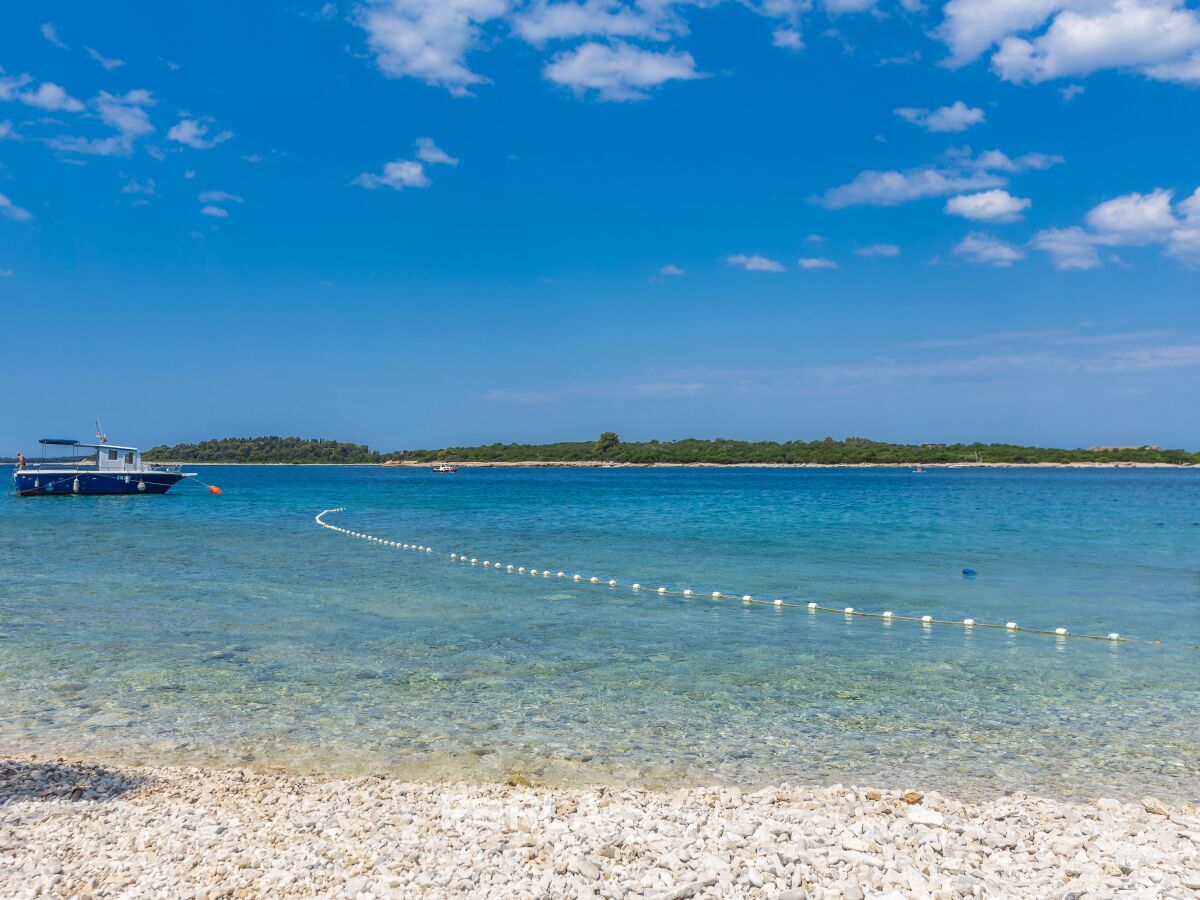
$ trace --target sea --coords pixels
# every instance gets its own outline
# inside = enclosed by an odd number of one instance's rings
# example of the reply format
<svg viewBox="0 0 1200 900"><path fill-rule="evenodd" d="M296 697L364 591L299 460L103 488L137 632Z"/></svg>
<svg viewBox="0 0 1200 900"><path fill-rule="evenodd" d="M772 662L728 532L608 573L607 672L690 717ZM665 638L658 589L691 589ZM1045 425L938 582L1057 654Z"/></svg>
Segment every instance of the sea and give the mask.
<svg viewBox="0 0 1200 900"><path fill-rule="evenodd" d="M1045 796L1200 799L1200 469L562 469L468 469L442 476L423 468L194 466L222 495L188 482L164 496L0 498L0 752L130 763L262 767L342 775L377 773L413 780L494 781L521 776L536 784L632 786L834 784L933 789L975 798L1021 791ZM809 611L808 603L860 610L1128 637L1119 642ZM314 516L333 507L330 524L431 550L417 552L348 537L317 525ZM800 605L743 604L742 595Z"/></svg>

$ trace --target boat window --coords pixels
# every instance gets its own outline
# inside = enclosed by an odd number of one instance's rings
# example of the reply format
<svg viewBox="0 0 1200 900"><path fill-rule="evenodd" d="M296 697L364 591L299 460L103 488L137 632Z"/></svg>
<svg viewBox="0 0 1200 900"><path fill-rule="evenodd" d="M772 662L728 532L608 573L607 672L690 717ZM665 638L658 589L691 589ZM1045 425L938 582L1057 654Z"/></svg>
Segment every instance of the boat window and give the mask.
<svg viewBox="0 0 1200 900"><path fill-rule="evenodd" d="M126 452L125 457L125 465L133 465L133 460L134 454L131 452Z"/></svg>
<svg viewBox="0 0 1200 900"><path fill-rule="evenodd" d="M108 450L108 461L116 461L118 454L116 450Z"/></svg>

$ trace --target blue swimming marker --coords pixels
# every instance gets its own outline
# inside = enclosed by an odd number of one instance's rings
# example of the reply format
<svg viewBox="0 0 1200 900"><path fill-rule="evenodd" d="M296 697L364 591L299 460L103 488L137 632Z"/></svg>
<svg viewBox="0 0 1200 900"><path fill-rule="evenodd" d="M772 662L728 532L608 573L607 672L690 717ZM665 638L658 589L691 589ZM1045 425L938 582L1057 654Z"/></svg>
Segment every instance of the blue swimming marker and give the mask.
<svg viewBox="0 0 1200 900"><path fill-rule="evenodd" d="M974 578L977 574L975 570L970 568L962 568L962 573L965 578Z"/></svg>

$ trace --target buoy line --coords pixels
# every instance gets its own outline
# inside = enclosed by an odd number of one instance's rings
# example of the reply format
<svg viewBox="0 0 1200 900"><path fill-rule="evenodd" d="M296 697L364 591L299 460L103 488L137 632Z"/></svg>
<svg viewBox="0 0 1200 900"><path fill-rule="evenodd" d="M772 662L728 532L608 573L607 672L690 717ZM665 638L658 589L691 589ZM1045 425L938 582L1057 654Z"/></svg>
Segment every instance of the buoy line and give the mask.
<svg viewBox="0 0 1200 900"><path fill-rule="evenodd" d="M849 607L838 608L825 606L815 602L757 598L750 595L715 591L708 593L690 589L676 590L661 586L652 588L637 582L630 582L625 586L636 593L647 592L655 595L740 602L745 605L763 605L778 608L804 609L812 613L838 614L848 619L857 618L877 619L889 623L894 621L918 623L927 628L934 625L957 626L968 630L987 629L1051 636L1061 639L1071 638L1118 643L1142 643L1160 645L1161 641L1130 638L1114 632L1103 635L1074 632L1062 627L1052 629L1023 626L1012 620L1003 624L983 622L970 618L958 620L942 619L927 615L918 616L898 614L891 611L875 612ZM622 586L616 579L602 579L598 577L506 564L458 552L450 552L449 561L506 573L545 578L569 579L573 584L612 588ZM340 527L324 521L324 516L345 511L345 507L324 510L315 517L316 523L323 528L351 537L394 548L431 554L433 548L415 543L403 543Z"/></svg>

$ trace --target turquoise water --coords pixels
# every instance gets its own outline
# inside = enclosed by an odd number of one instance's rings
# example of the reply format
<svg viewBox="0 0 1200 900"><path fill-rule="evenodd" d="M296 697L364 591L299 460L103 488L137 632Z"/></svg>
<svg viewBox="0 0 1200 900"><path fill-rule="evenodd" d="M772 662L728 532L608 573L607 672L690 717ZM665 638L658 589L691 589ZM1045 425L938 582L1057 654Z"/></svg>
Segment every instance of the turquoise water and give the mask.
<svg viewBox="0 0 1200 900"><path fill-rule="evenodd" d="M220 498L186 485L163 497L0 498L0 747L9 751L149 762L276 765L304 771L385 772L409 777L495 779L518 771L540 782L668 785L715 782L866 783L984 793L1021 789L1051 794L1200 797L1200 470L1007 471L787 470L464 470L453 476L374 468L203 468L202 477L226 489ZM708 593L716 590L880 610L1162 639L1163 645L1121 644L862 619L536 579L451 563L448 553ZM317 511L344 506L332 523L437 550L422 556L349 539L313 524Z"/></svg>

